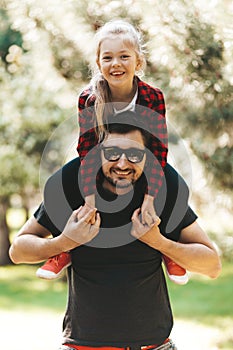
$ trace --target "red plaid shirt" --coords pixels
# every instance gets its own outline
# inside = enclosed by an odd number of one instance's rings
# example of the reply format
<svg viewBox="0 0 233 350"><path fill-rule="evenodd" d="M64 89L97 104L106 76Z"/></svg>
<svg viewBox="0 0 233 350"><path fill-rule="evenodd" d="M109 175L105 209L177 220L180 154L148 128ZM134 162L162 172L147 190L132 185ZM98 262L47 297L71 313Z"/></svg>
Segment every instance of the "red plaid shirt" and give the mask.
<svg viewBox="0 0 233 350"><path fill-rule="evenodd" d="M158 88L154 88L137 78L138 88L138 97L135 105L145 106L145 112L139 114L143 117L145 117L144 122L147 126L147 130L151 132L152 138L150 149L152 153L149 157L146 173L148 184L148 194L149 194L155 197L162 184L163 170L167 161L167 131L165 115L165 104L163 94ZM93 107L95 99L94 96L88 101L88 107L86 104L87 99L91 94L91 89L89 87L80 94L78 103L80 134L77 149L81 162L81 176L82 188L85 196L92 194L96 192L96 175L100 166L97 155L97 148L93 146L98 145L98 139L95 130L95 125ZM154 111L158 113L151 112L149 111Z"/></svg>

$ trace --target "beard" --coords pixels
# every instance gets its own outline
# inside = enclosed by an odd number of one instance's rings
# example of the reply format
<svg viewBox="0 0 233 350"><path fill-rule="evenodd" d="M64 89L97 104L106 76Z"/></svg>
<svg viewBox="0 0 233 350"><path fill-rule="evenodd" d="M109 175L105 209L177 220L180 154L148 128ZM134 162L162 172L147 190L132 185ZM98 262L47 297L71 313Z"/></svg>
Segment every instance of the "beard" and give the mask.
<svg viewBox="0 0 233 350"><path fill-rule="evenodd" d="M122 179L113 179L110 177L104 176L105 180L114 187L117 188L122 189L126 189L131 187L135 184L135 180L132 179L131 181L124 179L120 180Z"/></svg>

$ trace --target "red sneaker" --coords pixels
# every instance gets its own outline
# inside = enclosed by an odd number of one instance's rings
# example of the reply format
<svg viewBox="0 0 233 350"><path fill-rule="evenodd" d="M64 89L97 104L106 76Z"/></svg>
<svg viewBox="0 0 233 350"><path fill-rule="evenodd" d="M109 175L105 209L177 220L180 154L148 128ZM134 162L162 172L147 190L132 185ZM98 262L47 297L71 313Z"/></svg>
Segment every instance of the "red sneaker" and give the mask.
<svg viewBox="0 0 233 350"><path fill-rule="evenodd" d="M62 253L53 257L46 261L46 263L36 271L36 276L41 278L48 279L55 279L59 277L64 270L64 269L70 265L71 265L71 258L69 253L65 252Z"/></svg>
<svg viewBox="0 0 233 350"><path fill-rule="evenodd" d="M187 283L189 279L188 275L185 269L183 268L168 257L164 255L162 257L164 264L166 268L166 272L170 280L177 284L183 285Z"/></svg>

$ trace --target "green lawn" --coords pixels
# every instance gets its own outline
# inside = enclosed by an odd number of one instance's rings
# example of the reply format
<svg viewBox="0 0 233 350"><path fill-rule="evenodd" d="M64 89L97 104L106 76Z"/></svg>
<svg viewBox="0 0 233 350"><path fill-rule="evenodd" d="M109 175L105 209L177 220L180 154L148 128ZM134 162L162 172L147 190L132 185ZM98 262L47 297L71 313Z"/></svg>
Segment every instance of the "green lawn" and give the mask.
<svg viewBox="0 0 233 350"><path fill-rule="evenodd" d="M228 263L224 263L222 275L217 280L211 280L197 275L191 276L188 284L184 286L179 286L168 281L168 286L174 313L178 318L196 319L202 322L213 323L215 318L222 317L230 318L233 317L233 304L232 300L233 292L233 264ZM60 279L53 281L47 281L36 277L35 272L38 266L21 265L16 266L0 267L0 308L7 309L16 309L22 306L27 309L49 309L59 311L63 311L66 303L66 284Z"/></svg>
<svg viewBox="0 0 233 350"><path fill-rule="evenodd" d="M178 286L168 280L168 286L171 299L172 307L175 319L190 320L195 321L200 324L218 328L222 336L222 338L218 345L218 349L230 350L233 349L233 303L232 299L233 295L233 264L224 262L221 276L217 280L212 280L196 275L191 276L187 285L183 286Z"/></svg>
<svg viewBox="0 0 233 350"><path fill-rule="evenodd" d="M203 323L213 324L215 320L220 317L233 318L233 304L232 300L233 292L233 264L227 263L223 263L223 270L221 276L215 280L196 275L191 276L187 285L183 286L179 286L169 281L168 286L172 302L173 309L176 316L178 317L190 319L196 319Z"/></svg>
<svg viewBox="0 0 233 350"><path fill-rule="evenodd" d="M26 311L38 311L47 310L58 312L63 312L66 304L66 284L60 278L55 281L49 281L40 279L35 276L37 266L21 265L16 266L0 267L0 309L13 310L22 309Z"/></svg>
<svg viewBox="0 0 233 350"><path fill-rule="evenodd" d="M168 280L168 287L175 319L194 321L204 325L218 328L225 334L224 341L219 345L219 349L233 349L233 338L232 334L233 324L233 304L232 300L233 292L233 264L228 263L224 263L222 275L217 280L212 280L195 275L191 276L189 283L184 286L178 286ZM22 310L32 312L45 312L63 313L66 305L66 290L67 292L66 283L60 279L53 281L48 281L39 279L34 275L38 266L20 265L16 266L0 267L0 310L11 311Z"/></svg>

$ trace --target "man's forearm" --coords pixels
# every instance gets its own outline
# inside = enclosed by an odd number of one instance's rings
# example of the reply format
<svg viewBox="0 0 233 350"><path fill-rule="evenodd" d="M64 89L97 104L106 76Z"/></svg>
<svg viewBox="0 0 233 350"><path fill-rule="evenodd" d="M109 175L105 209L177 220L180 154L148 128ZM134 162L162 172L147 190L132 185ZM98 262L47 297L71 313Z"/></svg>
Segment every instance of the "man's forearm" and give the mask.
<svg viewBox="0 0 233 350"><path fill-rule="evenodd" d="M9 253L11 258L14 263L37 263L45 260L49 258L62 252L61 246L58 241L58 238L44 238L37 236L33 234L25 234L16 238L10 249Z"/></svg>
<svg viewBox="0 0 233 350"><path fill-rule="evenodd" d="M215 279L219 274L221 270L221 262L215 248L209 238L201 228L196 221L190 225L181 230L179 242L175 242L163 236L160 231L158 226L156 224L143 234L139 234L146 230L138 218L138 214L136 210L132 218L133 224L133 230L131 231L132 235L136 237L154 249L158 250L163 254L169 257L177 263L189 271L203 274Z"/></svg>
<svg viewBox="0 0 233 350"><path fill-rule="evenodd" d="M49 238L50 233L46 228L39 224L34 217L30 218L21 229L11 245L9 253L11 258L14 263L37 263L64 252L69 251L79 246L88 242L98 234L100 225L100 215L96 213L96 208L85 209L81 207L72 213L65 226L62 233L58 236L53 238ZM92 225L92 219L94 222Z"/></svg>
<svg viewBox="0 0 233 350"><path fill-rule="evenodd" d="M185 243L175 242L164 238L163 242L159 249L161 253L169 257L173 260L178 264L186 269L191 272L200 273L208 276L212 278L216 278L218 276L221 269L221 265L217 254L215 250L208 247L202 244L196 243Z"/></svg>

